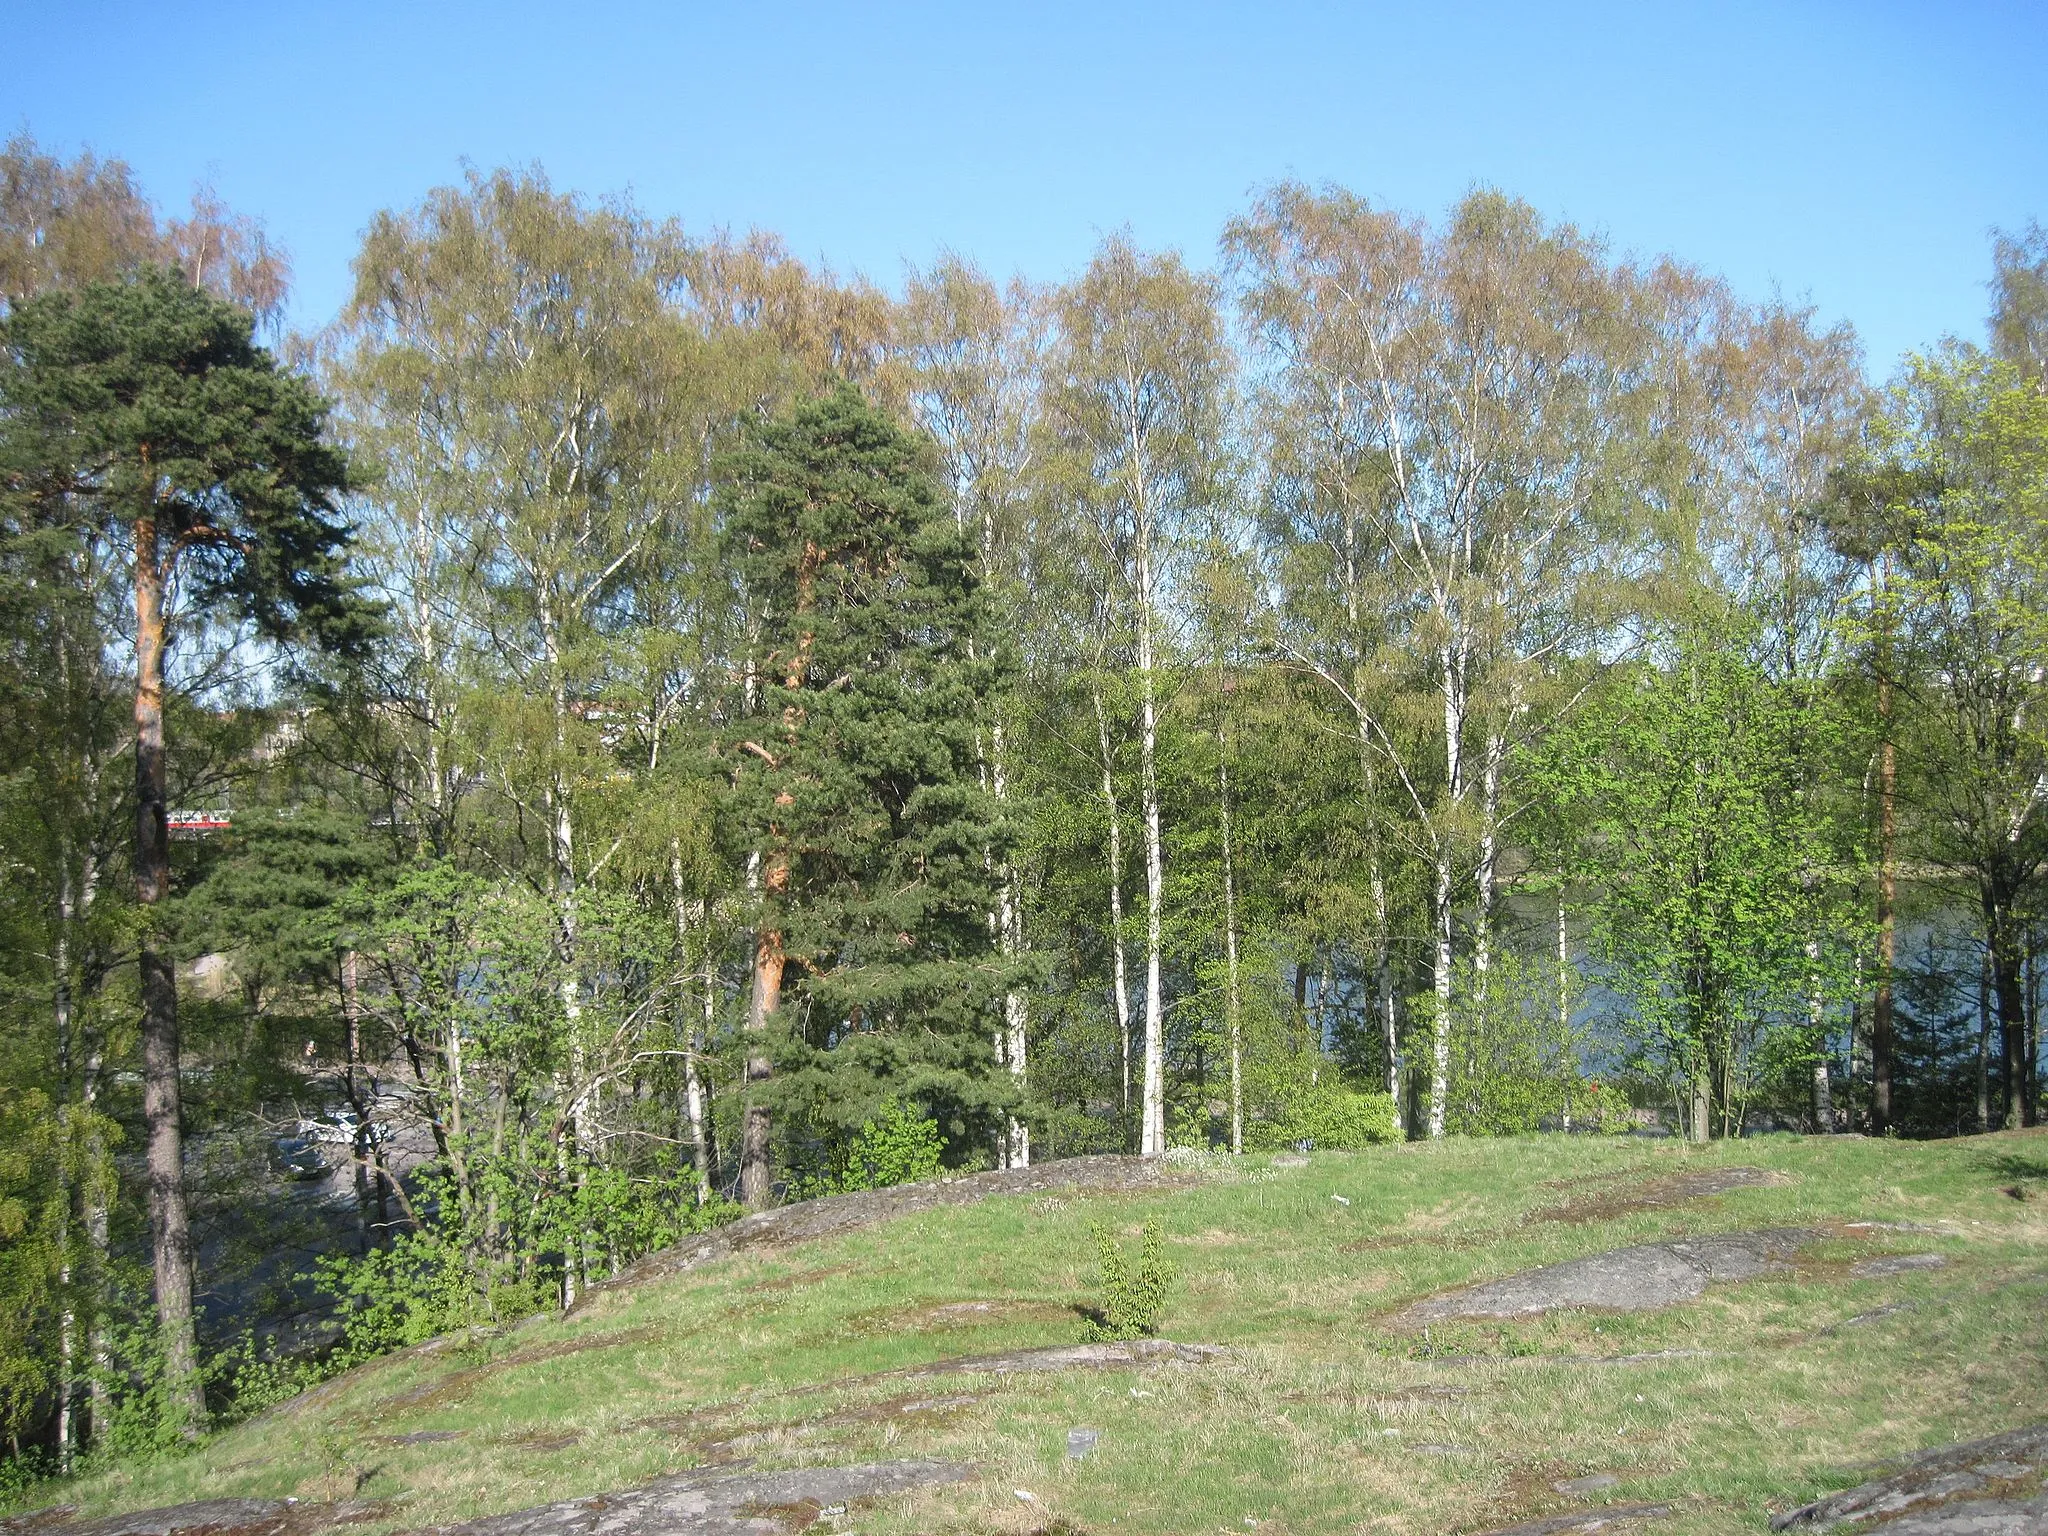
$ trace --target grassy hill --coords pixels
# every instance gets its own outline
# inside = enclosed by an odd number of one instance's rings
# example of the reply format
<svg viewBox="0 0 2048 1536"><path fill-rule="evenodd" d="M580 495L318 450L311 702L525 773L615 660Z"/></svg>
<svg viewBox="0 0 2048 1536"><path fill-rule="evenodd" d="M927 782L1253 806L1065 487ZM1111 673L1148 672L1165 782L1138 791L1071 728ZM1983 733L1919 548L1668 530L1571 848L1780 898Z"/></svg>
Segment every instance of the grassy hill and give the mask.
<svg viewBox="0 0 2048 1536"><path fill-rule="evenodd" d="M747 1457L759 1468L918 1456L978 1462L979 1480L909 1495L820 1526L866 1532L1029 1530L1063 1519L1095 1532L1475 1531L1603 1501L1668 1500L1679 1508L1653 1529L1671 1534L1762 1531L1769 1512L1850 1484L1884 1457L2048 1418L2048 1135L2032 1132L1935 1143L1772 1137L1706 1148L1632 1140L1546 1138L1405 1145L1279 1167L1270 1159L1193 1159L1144 1191L1017 1195L915 1214L785 1248L747 1252L603 1293L577 1314L382 1359L218 1438L187 1459L105 1475L75 1490L84 1514L230 1495L382 1501L362 1530L413 1528L623 1487L674 1469ZM1658 1312L1566 1311L1526 1320L1413 1324L1404 1309L1442 1289L1675 1235L1785 1227L1817 1229L1790 1267ZM946 1358L1077 1341L1098 1281L1091 1223L1135 1235L1157 1217L1181 1272L1161 1331L1175 1341L1229 1346L1211 1363L1015 1374L902 1375ZM1881 1254L1940 1254L1943 1265L1859 1279L1851 1266ZM1762 1175L1715 1195L1697 1174L1740 1166ZM1066 1459L1068 1429L1101 1430L1093 1456ZM1558 1482L1602 1474L1613 1484L1560 1492Z"/></svg>

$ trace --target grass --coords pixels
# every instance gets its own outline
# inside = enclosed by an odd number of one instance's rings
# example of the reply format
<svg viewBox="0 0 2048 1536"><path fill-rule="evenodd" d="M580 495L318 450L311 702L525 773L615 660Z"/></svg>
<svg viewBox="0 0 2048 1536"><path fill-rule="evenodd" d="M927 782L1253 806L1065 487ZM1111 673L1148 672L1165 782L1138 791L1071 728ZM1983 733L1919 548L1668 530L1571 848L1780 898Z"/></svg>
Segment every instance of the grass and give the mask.
<svg viewBox="0 0 2048 1536"><path fill-rule="evenodd" d="M1288 1168L1213 1160L1156 1194L995 1198L604 1295L585 1313L378 1361L169 1462L102 1473L66 1493L87 1514L231 1495L387 1501L364 1535L463 1519L631 1485L665 1472L741 1456L762 1467L917 1455L978 1461L980 1481L912 1496L836 1523L865 1533L1027 1531L1061 1518L1102 1533L1474 1531L1591 1502L1672 1501L1669 1536L1764 1531L1769 1512L1851 1484L1882 1459L2039 1420L2048 1367L2048 1135L2019 1133L1931 1144L1777 1136L1710 1147L1550 1137L1405 1145ZM1564 1314L1527 1322L1406 1329L1394 1314L1438 1289L1678 1233L1873 1221L1938 1226L1933 1234L1862 1227L1806 1249L1793 1273L1711 1290L1701 1301L1658 1314ZM1210 1366L906 1380L888 1373L946 1358L1079 1340L1097 1285L1093 1221L1131 1241L1156 1218L1181 1276L1166 1306L1165 1336L1233 1347ZM1770 1170L1779 1181L1659 1209L1615 1211L1641 1182L1737 1163ZM1853 1260L1882 1253L1941 1252L1947 1267L1866 1280L1848 1274ZM1555 1481L1602 1471L1619 1482L1589 1499L1556 1493ZM1103 1432L1094 1456L1067 1461L1065 1432L1080 1425ZM1588 1357L1698 1351L1625 1365ZM1591 1220L1531 1219L1569 1203ZM1912 1305L1843 1329L1845 1319L1902 1303ZM907 1401L972 1397L906 1413Z"/></svg>

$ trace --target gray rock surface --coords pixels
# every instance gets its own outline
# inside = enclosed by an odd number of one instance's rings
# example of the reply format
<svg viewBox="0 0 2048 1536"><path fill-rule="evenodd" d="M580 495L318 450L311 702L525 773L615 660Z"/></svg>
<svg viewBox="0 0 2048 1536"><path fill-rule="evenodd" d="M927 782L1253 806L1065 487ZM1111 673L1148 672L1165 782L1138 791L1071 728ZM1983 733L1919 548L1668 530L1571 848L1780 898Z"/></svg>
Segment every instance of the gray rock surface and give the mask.
<svg viewBox="0 0 2048 1536"><path fill-rule="evenodd" d="M1785 1259L1820 1236L1812 1230L1791 1228L1690 1238L1638 1246L1550 1266L1423 1300L1410 1307L1404 1317L1415 1323L1454 1318L1497 1318L1535 1315L1559 1307L1600 1307L1627 1311L1660 1309L1699 1297L1711 1281L1742 1281L1786 1268Z"/></svg>
<svg viewBox="0 0 2048 1536"><path fill-rule="evenodd" d="M1556 1481L1552 1485L1558 1492L1583 1495L1603 1491L1618 1485L1619 1478L1611 1473L1602 1472Z"/></svg>
<svg viewBox="0 0 2048 1536"><path fill-rule="evenodd" d="M1168 1363L1205 1364L1228 1353L1223 1346L1182 1343L1160 1339L1139 1340L1046 1347L944 1360L893 1374L914 1378L938 1375L978 1373L1001 1374Z"/></svg>
<svg viewBox="0 0 2048 1536"><path fill-rule="evenodd" d="M1939 1252L1878 1257L1862 1261L1851 1266L1850 1273L1855 1278L1881 1278L1899 1274L1940 1268L1946 1266L1947 1258Z"/></svg>
<svg viewBox="0 0 2048 1536"><path fill-rule="evenodd" d="M2048 1532L2048 1507L2042 1500L2041 1480L2048 1475L2048 1422L1980 1440L1926 1450L1906 1459L1898 1471L1784 1513L1771 1521L1773 1530L1823 1531L1853 1521L1859 1531L1883 1531L1889 1536L1919 1536L1924 1533ZM1937 1523L1954 1519L1964 1524Z"/></svg>
<svg viewBox="0 0 2048 1536"><path fill-rule="evenodd" d="M974 1474L973 1467L956 1463L908 1460L846 1467L802 1468L776 1472L697 1471L667 1477L637 1488L436 1528L437 1536L776 1536L811 1525L823 1507L879 1498L923 1487L962 1481Z"/></svg>
<svg viewBox="0 0 2048 1536"><path fill-rule="evenodd" d="M2040 1536L2048 1531L2048 1495L2020 1502L2001 1500L1971 1500L1906 1515L1867 1529L1875 1536Z"/></svg>
<svg viewBox="0 0 2048 1536"><path fill-rule="evenodd" d="M353 1522L378 1518L386 1506L362 1502L308 1503L295 1500L227 1498L149 1509L80 1522L61 1517L69 1511L48 1511L0 1523L0 1531L46 1533L50 1536L307 1536Z"/></svg>
<svg viewBox="0 0 2048 1536"><path fill-rule="evenodd" d="M1486 1533L1486 1536L1574 1536L1578 1533L1593 1533L1611 1530L1635 1521L1665 1517L1673 1513L1672 1505L1639 1503L1612 1506L1538 1518Z"/></svg>

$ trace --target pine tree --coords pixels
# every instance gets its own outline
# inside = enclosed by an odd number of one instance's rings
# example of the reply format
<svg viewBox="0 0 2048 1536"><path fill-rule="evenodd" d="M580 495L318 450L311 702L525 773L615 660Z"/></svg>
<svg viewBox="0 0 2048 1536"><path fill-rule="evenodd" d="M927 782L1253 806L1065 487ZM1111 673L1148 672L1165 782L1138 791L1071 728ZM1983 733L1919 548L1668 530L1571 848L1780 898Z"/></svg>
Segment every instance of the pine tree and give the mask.
<svg viewBox="0 0 2048 1536"><path fill-rule="evenodd" d="M22 302L0 328L0 471L9 495L60 508L80 540L100 539L125 553L134 614L135 881L144 917L139 934L146 1159L155 1284L170 1396L190 1433L204 1421L192 1317L193 1261L184 1194L176 984L160 915L170 887L165 728L166 656L182 622L243 622L269 640L305 635L345 648L362 642L368 617L348 592L342 566L348 535L335 507L347 481L343 456L323 440L324 404L253 341L250 313L190 286L179 272L150 271L131 281L50 293Z"/></svg>
<svg viewBox="0 0 2048 1536"><path fill-rule="evenodd" d="M719 474L733 556L758 625L756 705L737 740L736 818L758 863L761 906L755 940L742 1163L742 1197L755 1206L770 1198L770 1115L780 1105L838 1136L857 1128L886 1097L918 1101L954 1136L985 1141L1014 1094L990 1042L1020 961L1003 955L988 922L1010 833L978 773L977 703L1006 685L1007 666L994 656L973 546L935 486L930 448L846 388L751 429Z"/></svg>

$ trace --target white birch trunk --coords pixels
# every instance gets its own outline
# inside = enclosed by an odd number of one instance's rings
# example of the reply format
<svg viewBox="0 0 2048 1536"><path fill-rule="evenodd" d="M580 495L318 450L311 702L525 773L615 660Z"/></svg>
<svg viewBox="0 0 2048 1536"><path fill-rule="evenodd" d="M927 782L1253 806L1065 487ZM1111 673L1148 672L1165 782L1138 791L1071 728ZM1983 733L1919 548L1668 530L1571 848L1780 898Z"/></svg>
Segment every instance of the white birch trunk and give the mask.
<svg viewBox="0 0 2048 1536"><path fill-rule="evenodd" d="M1110 741L1099 686L1092 693L1097 722L1102 762L1101 792L1105 803L1108 823L1108 888L1111 922L1112 990L1120 1037L1121 1106L1127 1126L1131 1103L1131 1063L1132 1017L1123 934L1124 922L1121 888L1122 850L1120 808L1115 789Z"/></svg>
<svg viewBox="0 0 2048 1536"><path fill-rule="evenodd" d="M704 1036L687 1021L689 1002L687 993L679 990L677 1011L683 1052L685 1112L688 1136L692 1145L697 1204L701 1207L709 1202L711 1190L708 1151L704 1135L705 1107L699 1054ZM672 839L670 866L679 966L687 968L691 963L693 916L707 917L700 903L694 908L687 898L680 838ZM710 977L708 964L697 975L706 1001L710 996ZM708 957L708 935L702 943Z"/></svg>
<svg viewBox="0 0 2048 1536"><path fill-rule="evenodd" d="M1453 827L1447 823L1436 828L1433 912L1434 941L1432 975L1435 1009L1429 1131L1432 1140L1445 1135L1450 1042L1455 882ZM1461 645L1446 645L1439 653L1442 681L1445 764L1445 797L1450 809L1462 804L1464 797L1462 739L1465 720L1464 669L1465 653Z"/></svg>
<svg viewBox="0 0 2048 1536"><path fill-rule="evenodd" d="M544 599L540 615L544 654L550 676L555 762L550 771L547 798L556 919L562 966L558 990L569 1047L569 1081L557 1090L569 1094L573 1153L567 1152L561 1171L580 1188L585 1182L583 1167L594 1146L592 1094L584 1090L589 1066L584 1036L578 951L579 908L575 860L573 815L562 767L567 755L569 710L558 631L553 612ZM588 1236L579 1233L563 1271L564 1306L573 1306L586 1277Z"/></svg>
<svg viewBox="0 0 2048 1536"><path fill-rule="evenodd" d="M1225 923L1226 1003L1230 1083L1231 1149L1234 1155L1243 1153L1242 1024L1237 915L1236 910L1230 788L1228 774L1228 750L1226 738L1219 754L1219 800L1221 820L1221 849Z"/></svg>
<svg viewBox="0 0 2048 1536"><path fill-rule="evenodd" d="M1831 1086L1825 1039L1825 999L1821 996L1818 978L1820 947L1817 939L1809 938L1803 946L1809 966L1807 1006L1810 1025L1818 1052L1812 1070L1814 1103L1817 1128L1821 1134L1832 1134L1834 1127Z"/></svg>
<svg viewBox="0 0 2048 1536"><path fill-rule="evenodd" d="M1138 660L1141 689L1140 756L1147 888L1146 963L1143 1105L1141 1155L1154 1156L1165 1151L1164 1050L1162 979L1163 920L1163 855L1156 761L1156 721L1150 532L1146 527L1138 539L1139 604Z"/></svg>
<svg viewBox="0 0 2048 1536"><path fill-rule="evenodd" d="M1433 1051L1428 1133L1432 1139L1441 1139L1445 1133L1448 1085L1452 980L1452 938L1454 874L1448 840L1440 838L1436 860L1433 919L1435 927L1432 972L1434 998Z"/></svg>

